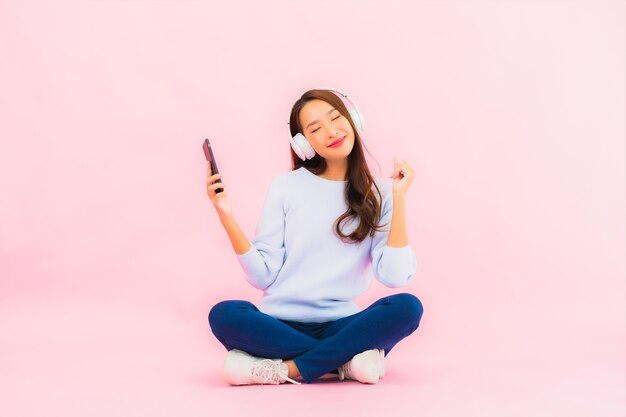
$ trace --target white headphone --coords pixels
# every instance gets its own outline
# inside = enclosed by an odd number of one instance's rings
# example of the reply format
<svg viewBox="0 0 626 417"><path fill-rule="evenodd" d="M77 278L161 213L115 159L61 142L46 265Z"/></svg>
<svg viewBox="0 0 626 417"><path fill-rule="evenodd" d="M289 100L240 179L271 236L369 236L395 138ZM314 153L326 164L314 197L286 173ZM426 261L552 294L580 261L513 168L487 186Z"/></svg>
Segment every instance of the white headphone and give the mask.
<svg viewBox="0 0 626 417"><path fill-rule="evenodd" d="M298 133L294 136L289 138L292 148L298 157L302 160L310 159L314 157L316 153L306 138L302 133ZM319 90L326 90L341 94L350 102L353 108L349 109L349 113L356 128L359 133L364 131L364 123L363 118L355 103L346 95L335 89L327 88L316 88Z"/></svg>

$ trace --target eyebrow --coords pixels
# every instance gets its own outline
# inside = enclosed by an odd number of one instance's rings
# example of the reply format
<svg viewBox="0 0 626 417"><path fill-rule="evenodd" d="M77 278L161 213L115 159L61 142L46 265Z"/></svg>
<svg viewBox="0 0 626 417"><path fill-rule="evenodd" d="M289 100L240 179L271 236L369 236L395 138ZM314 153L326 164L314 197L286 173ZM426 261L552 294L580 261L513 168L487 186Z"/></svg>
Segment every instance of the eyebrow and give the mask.
<svg viewBox="0 0 626 417"><path fill-rule="evenodd" d="M314 120L305 127L305 131L307 129L314 124L318 122L318 120ZM325 114L329 114L333 111L338 109L332 108Z"/></svg>

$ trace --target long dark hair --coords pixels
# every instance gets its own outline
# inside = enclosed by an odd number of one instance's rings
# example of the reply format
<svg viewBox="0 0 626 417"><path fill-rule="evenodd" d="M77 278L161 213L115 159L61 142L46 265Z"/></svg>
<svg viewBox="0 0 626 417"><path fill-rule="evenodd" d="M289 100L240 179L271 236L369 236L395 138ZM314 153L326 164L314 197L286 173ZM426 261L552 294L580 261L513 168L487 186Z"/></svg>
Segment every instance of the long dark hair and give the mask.
<svg viewBox="0 0 626 417"><path fill-rule="evenodd" d="M353 129L355 137L353 149L348 156L348 177L344 194L349 209L335 221L334 226L336 233L342 241L349 243L358 243L363 241L368 235L373 236L375 232L382 229L384 225L377 224L380 217L382 198L380 190L373 179L363 153L360 137L352 119L343 101L331 91L314 89L306 92L294 103L291 111L289 125L292 137L299 133L304 134L300 123L299 116L301 110L307 102L317 99L325 101L331 105L347 118ZM323 173L327 167L326 160L317 153L313 158L302 161L291 148L292 170L303 167L316 175ZM351 234L345 235L341 230L341 224L350 218L358 218L360 224ZM372 184L378 194L378 200L372 192Z"/></svg>

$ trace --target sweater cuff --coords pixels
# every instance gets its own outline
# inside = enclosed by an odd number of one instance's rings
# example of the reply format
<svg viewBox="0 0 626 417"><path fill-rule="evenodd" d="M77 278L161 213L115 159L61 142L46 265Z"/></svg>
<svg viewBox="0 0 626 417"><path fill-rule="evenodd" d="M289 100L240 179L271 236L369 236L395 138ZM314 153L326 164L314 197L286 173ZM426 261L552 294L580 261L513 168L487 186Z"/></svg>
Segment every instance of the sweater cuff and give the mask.
<svg viewBox="0 0 626 417"><path fill-rule="evenodd" d="M244 258L248 258L252 251L253 251L254 247L255 246L251 244L249 250L246 252L242 254L236 254L237 258L241 259Z"/></svg>
<svg viewBox="0 0 626 417"><path fill-rule="evenodd" d="M410 244L405 245L407 246L399 247L392 247L388 245L386 245L385 249L386 253L392 253L395 254L390 256L406 256L406 252L411 252L411 248Z"/></svg>
<svg viewBox="0 0 626 417"><path fill-rule="evenodd" d="M259 256L258 252L252 244L250 248L246 253L240 254L236 254L236 258L247 275L251 277L255 276L259 267Z"/></svg>
<svg viewBox="0 0 626 417"><path fill-rule="evenodd" d="M384 249L384 264L385 276L388 278L382 282L389 287L397 287L406 285L412 279L416 269L416 260L410 244L403 247L393 247L386 245Z"/></svg>
<svg viewBox="0 0 626 417"><path fill-rule="evenodd" d="M246 252L242 254L235 254L237 260L242 268L246 279L254 288L261 288L261 283L259 282L257 277L263 276L264 272L264 263L258 252L252 244L251 248Z"/></svg>

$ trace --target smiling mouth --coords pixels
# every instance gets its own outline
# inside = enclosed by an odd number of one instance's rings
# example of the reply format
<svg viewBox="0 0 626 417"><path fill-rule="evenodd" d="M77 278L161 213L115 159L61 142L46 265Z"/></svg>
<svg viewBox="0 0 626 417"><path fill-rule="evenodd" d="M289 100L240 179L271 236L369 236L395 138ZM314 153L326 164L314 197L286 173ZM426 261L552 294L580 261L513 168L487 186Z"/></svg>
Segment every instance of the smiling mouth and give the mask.
<svg viewBox="0 0 626 417"><path fill-rule="evenodd" d="M327 146L329 147L333 147L339 144L344 140L345 140L346 136L345 136L340 139L334 142Z"/></svg>

